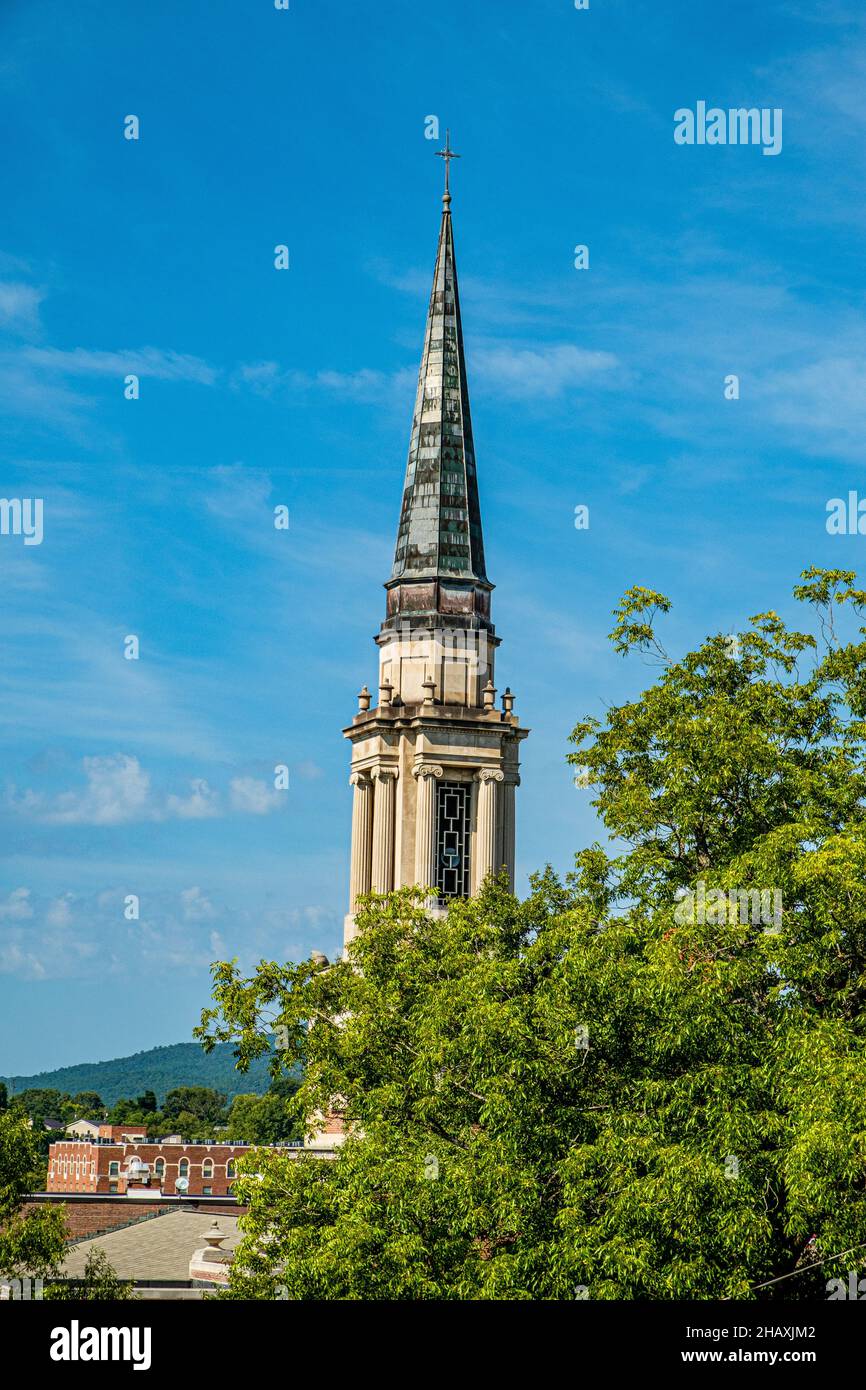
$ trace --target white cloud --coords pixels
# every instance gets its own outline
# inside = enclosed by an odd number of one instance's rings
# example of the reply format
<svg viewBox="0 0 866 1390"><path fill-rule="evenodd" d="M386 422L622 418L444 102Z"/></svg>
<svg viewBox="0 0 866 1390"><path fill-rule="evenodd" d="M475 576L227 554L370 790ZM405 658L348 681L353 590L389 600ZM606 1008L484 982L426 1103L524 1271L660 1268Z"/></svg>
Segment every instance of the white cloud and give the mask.
<svg viewBox="0 0 866 1390"><path fill-rule="evenodd" d="M29 919L33 917L33 909L30 902L30 890L22 887L14 890L10 893L4 902L0 902L0 921L20 921Z"/></svg>
<svg viewBox="0 0 866 1390"><path fill-rule="evenodd" d="M220 465L210 470L211 486L204 501L208 510L222 519L234 522L255 520L259 525L273 529L273 514L268 504L272 488L271 479L265 471L236 462L230 465Z"/></svg>
<svg viewBox="0 0 866 1390"><path fill-rule="evenodd" d="M322 768L312 760L307 759L299 763L296 770L298 775L305 780L319 780L324 776L324 772Z"/></svg>
<svg viewBox="0 0 866 1390"><path fill-rule="evenodd" d="M21 360L20 355L14 358L8 353L0 356L0 407L11 415L37 419L42 426L48 421L77 437L82 421L82 412L92 404L90 400L72 390L56 377L39 371L36 367Z"/></svg>
<svg viewBox="0 0 866 1390"><path fill-rule="evenodd" d="M240 365L232 378L234 386L249 386L256 394L270 398L280 395L304 394L322 392L361 404L376 405L405 404L405 393L411 391L417 379L417 367L403 367L390 371L364 367L348 372L330 369L308 372L291 368L284 369L271 360L257 363Z"/></svg>
<svg viewBox="0 0 866 1390"><path fill-rule="evenodd" d="M836 356L818 360L796 367L777 371L755 385L755 395L766 402L770 418L795 432L801 448L811 438L812 446L821 452L848 454L859 459L862 455L862 443L866 427L866 357Z"/></svg>
<svg viewBox="0 0 866 1390"><path fill-rule="evenodd" d="M10 810L42 824L112 826L136 822L209 819L223 815L229 810L259 816L281 809L281 795L265 781L250 777L237 777L230 781L228 800L202 778L191 779L189 795L159 794L153 789L150 776L133 755L119 754L89 757L82 760L87 785L83 789L66 791L51 796L28 789L19 794L13 786L7 794L7 804ZM6 914L11 916L14 905L11 900L6 906Z"/></svg>
<svg viewBox="0 0 866 1390"><path fill-rule="evenodd" d="M111 351L102 351L77 348L70 350L32 347L25 350L21 355L28 363L69 375L112 375L120 377L128 373L165 380L193 382L204 385L214 385L219 372L201 359L191 355L150 347Z"/></svg>
<svg viewBox="0 0 866 1390"><path fill-rule="evenodd" d="M25 793L25 808L43 822L55 824L115 825L149 818L151 799L150 779L135 757L119 754L113 756L84 758L83 763L87 784L83 792L73 791L61 793L50 804L33 792Z"/></svg>
<svg viewBox="0 0 866 1390"><path fill-rule="evenodd" d="M165 814L167 818L190 819L200 819L211 818L220 814L220 796L213 790L205 779L194 779L191 783L191 794L184 798L171 794L165 800Z"/></svg>
<svg viewBox="0 0 866 1390"><path fill-rule="evenodd" d="M200 922L212 919L216 914L212 903L197 885L181 891L182 914L185 921Z"/></svg>
<svg viewBox="0 0 866 1390"><path fill-rule="evenodd" d="M27 979L46 979L47 972L39 957L33 953L23 951L17 942L0 942L0 974L7 974L14 975Z"/></svg>
<svg viewBox="0 0 866 1390"><path fill-rule="evenodd" d="M601 374L610 372L619 365L616 357L608 352L587 350L571 344L540 345L529 347L500 344L486 344L476 348L472 360L472 376L483 386L517 398L553 399L571 388L583 385Z"/></svg>
<svg viewBox="0 0 866 1390"><path fill-rule="evenodd" d="M0 327L19 333L31 333L39 329L39 307L44 295L42 291L31 285L19 282L0 282Z"/></svg>
<svg viewBox="0 0 866 1390"><path fill-rule="evenodd" d="M400 399L405 391L417 382L418 369L405 367L389 373L367 367L348 373L330 370L318 371L312 381L315 386L355 402L365 404L377 404Z"/></svg>
<svg viewBox="0 0 866 1390"><path fill-rule="evenodd" d="M73 919L71 909L72 895L68 893L49 903L45 913L45 921L48 926L59 929L67 928Z"/></svg>
<svg viewBox="0 0 866 1390"><path fill-rule="evenodd" d="M230 785L231 793L231 804L233 809L250 814L265 815L280 809L282 802L282 793L277 792L264 781L250 777L233 778Z"/></svg>

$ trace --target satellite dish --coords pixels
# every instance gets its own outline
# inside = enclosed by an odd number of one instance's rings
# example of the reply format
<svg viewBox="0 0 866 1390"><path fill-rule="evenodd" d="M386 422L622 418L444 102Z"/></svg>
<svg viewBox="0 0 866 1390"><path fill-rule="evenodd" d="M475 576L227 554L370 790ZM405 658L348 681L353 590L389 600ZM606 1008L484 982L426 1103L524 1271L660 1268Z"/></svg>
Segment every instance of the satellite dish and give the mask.
<svg viewBox="0 0 866 1390"><path fill-rule="evenodd" d="M177 1177L175 1186L177 1191L184 1193L189 1189L189 1180L185 1177Z"/></svg>

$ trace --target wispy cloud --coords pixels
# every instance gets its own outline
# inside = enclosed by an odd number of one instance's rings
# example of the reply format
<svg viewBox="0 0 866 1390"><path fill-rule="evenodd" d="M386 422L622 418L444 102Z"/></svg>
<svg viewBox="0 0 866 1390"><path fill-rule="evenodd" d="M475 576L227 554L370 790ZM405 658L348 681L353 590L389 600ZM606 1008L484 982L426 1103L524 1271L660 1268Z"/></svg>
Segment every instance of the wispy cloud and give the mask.
<svg viewBox="0 0 866 1390"><path fill-rule="evenodd" d="M218 380L219 370L195 356L151 347L106 351L77 348L71 350L31 347L20 353L23 360L37 366L62 374L74 376L115 375L119 377L131 373L162 380L192 382L210 387Z"/></svg>
<svg viewBox="0 0 866 1390"><path fill-rule="evenodd" d="M610 374L619 366L618 359L611 353L604 351L592 351L570 344L505 345L487 343L477 347L473 355L473 380L484 389L503 393L513 398L551 400L569 390Z"/></svg>
<svg viewBox="0 0 866 1390"><path fill-rule="evenodd" d="M202 976L213 961L239 954L242 969L252 969L259 958L300 959L327 936L337 937L337 915L318 904L295 906L268 904L242 905L231 908L211 891L197 884L177 890L145 893L140 898L140 917L132 923L124 918L125 887L92 894L67 893L61 899L40 895L27 887L17 888L0 906L0 974L27 980L99 978L107 980L134 979L139 987L146 978L152 988L161 974L183 970ZM13 912L3 910L11 900Z"/></svg>
<svg viewBox="0 0 866 1390"><path fill-rule="evenodd" d="M26 920L33 917L33 910L30 900L30 890L22 887L11 891L4 901L0 901L0 921L17 921Z"/></svg>
<svg viewBox="0 0 866 1390"><path fill-rule="evenodd" d="M44 297L44 291L32 285L17 281L0 282L0 328L15 333L31 334L40 328L39 307Z"/></svg>
<svg viewBox="0 0 866 1390"><path fill-rule="evenodd" d="M219 465L210 470L208 477L209 485L204 499L207 510L218 518L234 523L254 520L259 523L263 521L272 489L271 479L266 471L238 463Z"/></svg>
<svg viewBox="0 0 866 1390"><path fill-rule="evenodd" d="M233 778L230 784L230 800L233 809L247 814L266 815L281 809L285 802L284 796L267 785L264 781L250 777Z"/></svg>
<svg viewBox="0 0 866 1390"><path fill-rule="evenodd" d="M405 402L405 391L411 388L417 378L417 368L403 367L390 371L364 367L353 371L341 371L325 368L312 372L282 367L273 360L240 365L233 374L232 383L237 388L245 387L264 397L277 398L317 393L341 397L356 403L374 406Z"/></svg>
<svg viewBox="0 0 866 1390"><path fill-rule="evenodd" d="M765 405L769 417L797 437L801 446L827 454L862 460L863 440L866 433L866 357L830 356L771 373L755 385L757 399Z"/></svg>
<svg viewBox="0 0 866 1390"><path fill-rule="evenodd" d="M120 753L108 756L83 758L85 787L52 795L27 789L19 793L13 786L7 793L7 807L15 814L45 825L113 826L148 821L208 819L226 814L227 809L245 814L264 815L282 808L284 800L262 780L249 777L234 778L230 783L226 799L203 778L192 779L188 794L160 794L153 788L150 775L134 756Z"/></svg>

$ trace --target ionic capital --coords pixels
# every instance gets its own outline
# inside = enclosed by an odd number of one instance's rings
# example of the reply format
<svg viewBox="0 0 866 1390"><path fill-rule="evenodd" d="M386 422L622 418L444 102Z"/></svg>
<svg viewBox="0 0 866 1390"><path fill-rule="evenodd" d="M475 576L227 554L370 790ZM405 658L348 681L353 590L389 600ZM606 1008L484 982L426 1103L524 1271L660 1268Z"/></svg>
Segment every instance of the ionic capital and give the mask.
<svg viewBox="0 0 866 1390"><path fill-rule="evenodd" d="M372 770L371 776L375 779L384 782L390 779L397 779L398 771L397 767L383 766Z"/></svg>
<svg viewBox="0 0 866 1390"><path fill-rule="evenodd" d="M434 764L419 764L412 769L412 775L416 778L427 778L431 777L438 778L442 778L444 770L442 766Z"/></svg>
<svg viewBox="0 0 866 1390"><path fill-rule="evenodd" d="M504 774L502 770L494 768L485 768L480 770L475 774L474 779L482 784L488 782L496 782L500 783L504 781Z"/></svg>

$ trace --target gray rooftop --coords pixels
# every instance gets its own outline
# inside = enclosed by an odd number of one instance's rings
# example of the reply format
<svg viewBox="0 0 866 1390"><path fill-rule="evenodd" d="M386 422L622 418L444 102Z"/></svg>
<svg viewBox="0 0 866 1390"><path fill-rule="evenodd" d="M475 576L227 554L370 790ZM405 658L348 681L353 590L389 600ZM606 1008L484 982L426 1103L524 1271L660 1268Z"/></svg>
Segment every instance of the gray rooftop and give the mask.
<svg viewBox="0 0 866 1390"><path fill-rule="evenodd" d="M215 1219L228 1237L222 1249L233 1250L239 1242L238 1218L220 1213L214 1218L210 1213L179 1210L146 1219L133 1225L80 1242L72 1247L63 1265L63 1276L69 1278L83 1277L88 1252L95 1247L102 1247L119 1279L151 1280L188 1280L189 1264L192 1254L206 1244L202 1234Z"/></svg>

